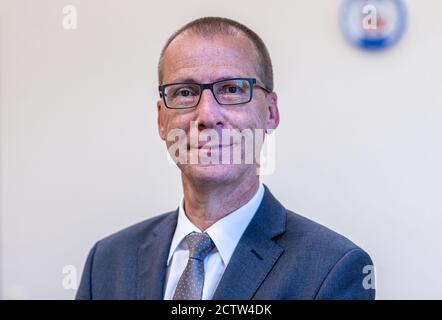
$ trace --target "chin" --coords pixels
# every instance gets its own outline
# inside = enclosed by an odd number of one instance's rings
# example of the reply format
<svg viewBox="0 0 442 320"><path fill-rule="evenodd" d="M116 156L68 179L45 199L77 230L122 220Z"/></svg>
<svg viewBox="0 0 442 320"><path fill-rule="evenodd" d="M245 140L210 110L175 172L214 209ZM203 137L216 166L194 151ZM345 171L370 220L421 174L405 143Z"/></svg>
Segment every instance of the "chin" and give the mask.
<svg viewBox="0 0 442 320"><path fill-rule="evenodd" d="M224 184L238 180L240 178L250 165L224 164L210 164L206 165L200 164L193 165L185 165L180 168L184 175L190 179L200 183L217 184L223 183Z"/></svg>

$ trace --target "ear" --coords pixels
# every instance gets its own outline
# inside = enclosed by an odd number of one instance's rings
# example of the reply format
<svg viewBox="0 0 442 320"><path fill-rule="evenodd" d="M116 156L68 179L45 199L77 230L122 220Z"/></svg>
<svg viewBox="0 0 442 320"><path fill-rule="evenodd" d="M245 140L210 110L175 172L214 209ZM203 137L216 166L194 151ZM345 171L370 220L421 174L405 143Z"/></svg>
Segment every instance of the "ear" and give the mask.
<svg viewBox="0 0 442 320"><path fill-rule="evenodd" d="M158 131L161 138L161 139L165 141L166 139L166 133L165 114L163 114L167 111L165 109L162 105L162 100L158 100L157 103L157 117Z"/></svg>
<svg viewBox="0 0 442 320"><path fill-rule="evenodd" d="M280 119L278 106L277 95L275 92L272 92L266 95L268 109L265 126L266 133L267 131L276 129L278 127Z"/></svg>

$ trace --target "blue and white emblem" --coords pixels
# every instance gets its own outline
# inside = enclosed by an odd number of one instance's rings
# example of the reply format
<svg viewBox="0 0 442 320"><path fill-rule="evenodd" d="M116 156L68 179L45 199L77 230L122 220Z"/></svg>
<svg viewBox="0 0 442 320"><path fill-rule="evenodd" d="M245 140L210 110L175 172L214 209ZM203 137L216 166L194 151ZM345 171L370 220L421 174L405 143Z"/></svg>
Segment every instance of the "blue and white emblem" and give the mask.
<svg viewBox="0 0 442 320"><path fill-rule="evenodd" d="M346 0L342 6L340 14L340 27L346 39L352 44L357 47L368 50L379 50L387 48L393 45L400 39L404 32L407 18L405 5L402 0Z"/></svg>

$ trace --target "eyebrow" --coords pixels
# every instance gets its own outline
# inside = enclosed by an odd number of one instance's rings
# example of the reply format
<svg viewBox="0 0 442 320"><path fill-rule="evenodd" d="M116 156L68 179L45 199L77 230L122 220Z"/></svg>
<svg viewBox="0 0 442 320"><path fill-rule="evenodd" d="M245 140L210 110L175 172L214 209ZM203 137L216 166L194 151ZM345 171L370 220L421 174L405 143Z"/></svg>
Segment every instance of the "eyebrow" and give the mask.
<svg viewBox="0 0 442 320"><path fill-rule="evenodd" d="M192 77L184 77L182 78L178 78L172 81L167 83L201 83L194 78ZM211 82L215 82L229 79L240 78L248 78L245 76L225 76L217 78Z"/></svg>

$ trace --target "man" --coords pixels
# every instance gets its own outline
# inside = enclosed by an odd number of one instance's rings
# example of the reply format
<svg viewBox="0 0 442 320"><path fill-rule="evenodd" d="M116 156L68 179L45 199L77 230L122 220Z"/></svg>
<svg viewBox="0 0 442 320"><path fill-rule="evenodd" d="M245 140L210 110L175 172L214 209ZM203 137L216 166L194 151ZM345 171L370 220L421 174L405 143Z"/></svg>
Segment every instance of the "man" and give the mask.
<svg viewBox="0 0 442 320"><path fill-rule="evenodd" d="M365 252L347 239L324 227L284 208L259 179L259 155L247 163L247 148L244 137L220 139L228 131L251 131L255 142L262 140L257 133L261 131L270 132L278 126L279 116L276 94L273 90L273 77L271 61L265 45L255 33L243 25L225 18L202 18L189 23L172 35L162 51L159 66L160 98L157 104L159 136L165 141L181 172L184 197L177 210L152 218L114 234L96 243L89 254L77 295L79 299L374 299L375 293L366 278L372 267L371 259ZM259 154L261 145L257 142L252 149L254 154ZM204 135L195 140L195 133Z"/></svg>

